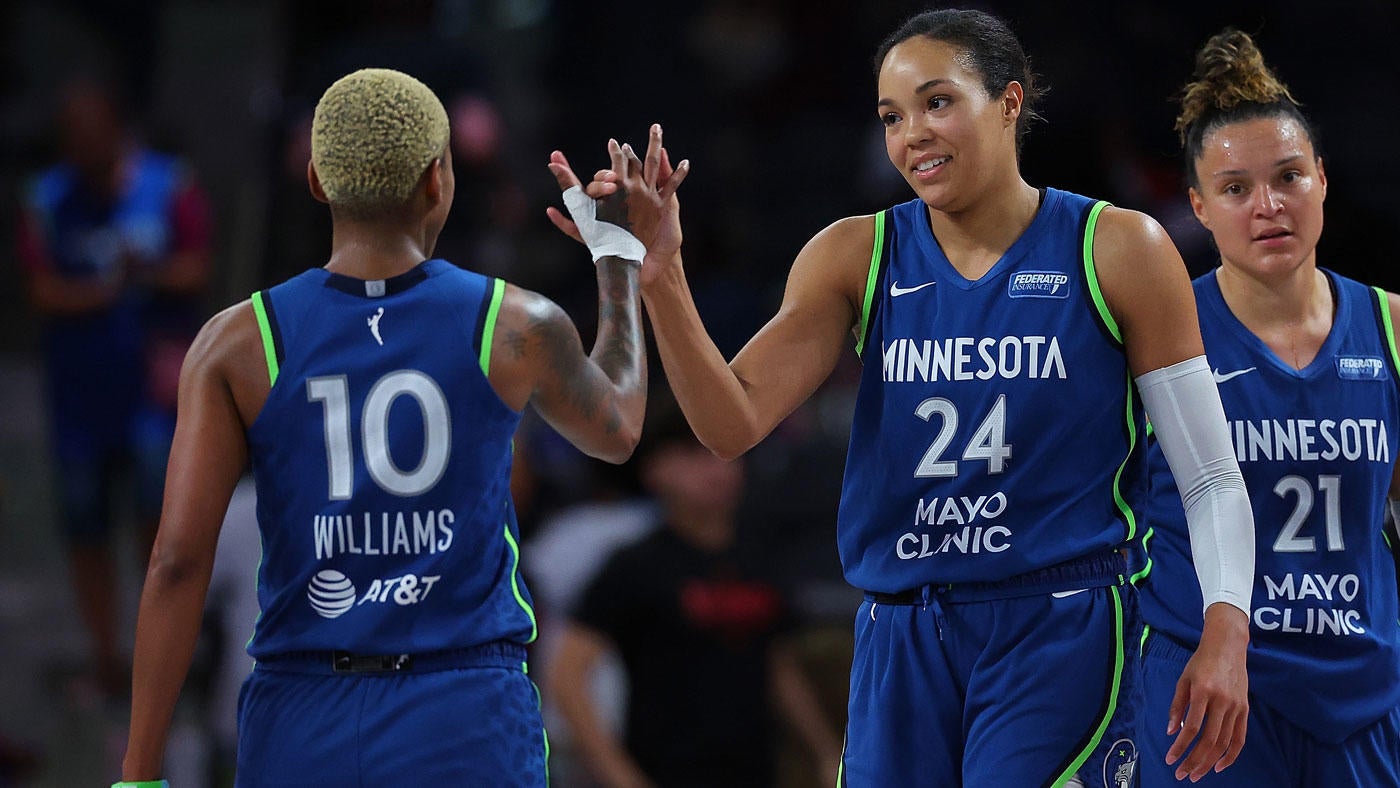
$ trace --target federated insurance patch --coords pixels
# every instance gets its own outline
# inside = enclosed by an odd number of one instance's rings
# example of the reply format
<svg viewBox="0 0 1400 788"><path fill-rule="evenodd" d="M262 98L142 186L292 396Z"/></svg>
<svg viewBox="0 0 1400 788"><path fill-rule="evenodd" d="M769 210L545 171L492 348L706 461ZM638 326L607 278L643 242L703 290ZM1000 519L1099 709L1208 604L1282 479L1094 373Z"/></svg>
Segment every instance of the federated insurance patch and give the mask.
<svg viewBox="0 0 1400 788"><path fill-rule="evenodd" d="M1339 377L1345 380L1383 380L1386 375L1384 360L1380 357L1339 355L1335 359L1336 366Z"/></svg>
<svg viewBox="0 0 1400 788"><path fill-rule="evenodd" d="M1049 298L1064 299L1069 297L1069 277L1065 272L1047 271L1023 271L1011 275L1008 287L1008 295L1013 298Z"/></svg>

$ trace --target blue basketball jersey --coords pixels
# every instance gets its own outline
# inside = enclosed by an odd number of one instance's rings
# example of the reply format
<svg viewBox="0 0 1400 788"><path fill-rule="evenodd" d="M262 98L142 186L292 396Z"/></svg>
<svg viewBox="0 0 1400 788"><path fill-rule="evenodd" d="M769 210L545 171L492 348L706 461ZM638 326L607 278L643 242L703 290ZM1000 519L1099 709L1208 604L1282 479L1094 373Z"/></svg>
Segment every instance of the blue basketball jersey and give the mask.
<svg viewBox="0 0 1400 788"><path fill-rule="evenodd" d="M1221 396L1235 452L1249 491L1256 525L1256 566L1249 661L1250 687L1255 698L1325 741L1338 741L1400 705L1400 645L1395 568L1382 531L1387 494L1394 469L1400 401L1384 296L1350 280L1325 271L1336 296L1333 327L1313 362L1300 371L1283 362L1229 311L1213 271L1194 283L1205 347ZM1156 441L1150 447L1151 494L1145 513L1155 535L1148 545L1152 566L1142 590L1144 617L1150 627L1191 645L1200 641L1203 602L1191 559L1189 535L1180 496Z"/></svg>
<svg viewBox="0 0 1400 788"><path fill-rule="evenodd" d="M520 415L502 402L488 383L491 337L505 283L457 268L444 260L432 260L389 280L363 281L315 268L253 297L274 382L263 409L248 432L264 553L257 580L261 614L248 650L256 658L296 651L340 650L368 654L421 653L507 640L528 643L536 632L530 598L518 571L518 529L509 490L511 443Z"/></svg>
<svg viewBox="0 0 1400 788"><path fill-rule="evenodd" d="M858 343L864 361L838 518L838 544L847 581L869 591L892 593L925 585L999 580L1113 548L1134 536L1136 518L1131 503L1145 486L1142 442L1143 414L1129 372L1118 329L1100 296L1092 253L1093 232L1103 203L1049 188L1031 225L982 278L969 282L947 260L933 234L927 207L917 199L880 213Z"/></svg>

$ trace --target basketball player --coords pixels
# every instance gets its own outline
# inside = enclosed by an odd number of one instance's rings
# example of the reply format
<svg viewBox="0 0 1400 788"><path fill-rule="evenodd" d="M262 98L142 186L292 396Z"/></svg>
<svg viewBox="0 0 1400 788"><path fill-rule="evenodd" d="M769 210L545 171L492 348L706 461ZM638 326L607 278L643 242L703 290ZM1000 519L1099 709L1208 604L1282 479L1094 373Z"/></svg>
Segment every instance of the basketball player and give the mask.
<svg viewBox="0 0 1400 788"><path fill-rule="evenodd" d="M1233 769L1202 781L1211 786L1400 786L1400 644L1394 564L1382 530L1388 492L1398 491L1395 456L1400 413L1393 315L1400 309L1398 298L1317 267L1316 248L1322 229L1327 180L1312 128L1287 88L1273 75L1249 35L1229 29L1211 38L1197 54L1194 78L1185 88L1177 125L1184 145L1191 206L1219 249L1222 265L1194 282L1201 330L1257 522L1255 603L1251 626L1249 739ZM1164 762L1167 741L1155 722L1170 706L1177 677L1203 632L1188 533L1176 487L1156 446L1149 454L1151 474L1152 569L1143 587L1145 726L1140 733L1142 786L1170 786L1174 775Z"/></svg>
<svg viewBox="0 0 1400 788"><path fill-rule="evenodd" d="M1177 734L1171 754L1192 777L1230 765L1244 739L1247 704L1245 666L1253 555L1251 514L1202 347L1185 266L1164 231L1150 217L1058 190L1033 188L1019 174L1018 152L1037 92L1020 44L1001 19L977 11L939 10L916 15L879 48L877 115L885 127L887 154L918 198L872 216L842 219L812 238L795 260L780 311L730 363L723 360L695 311L676 244L649 246L643 294L668 377L698 438L721 457L737 457L761 440L829 375L849 340L865 360L838 519L838 541L846 579L867 593L858 615L842 785L1065 785L1099 746L1133 734L1123 679L1137 669L1124 640L1137 603L1118 547L1136 535L1145 480L1143 405L1151 417L1183 490L1206 607L1201 642L1182 677L1178 704L1155 720ZM595 196L607 193L611 174L603 172L589 186Z"/></svg>
<svg viewBox="0 0 1400 788"><path fill-rule="evenodd" d="M194 647L222 512L246 462L254 469L264 555L258 574L261 613L248 651L258 662L240 698L238 785L546 785L547 745L523 647L535 637L536 620L518 570L518 534L508 489L512 435L527 403L584 452L611 462L625 461L636 444L645 405L646 370L636 267L656 232L658 209L685 176L684 166L658 186L655 172L630 171L617 143L609 145L614 168L622 168L625 198L595 203L584 195L561 153L550 164L597 263L601 316L594 350L585 355L576 329L561 308L543 297L431 257L454 195L446 113L436 96L419 81L395 71L368 69L349 74L329 87L316 108L308 177L312 194L331 207L333 235L330 261L220 313L205 326L184 365L165 505L139 612L133 685L133 712L123 785L157 785L167 727Z"/></svg>

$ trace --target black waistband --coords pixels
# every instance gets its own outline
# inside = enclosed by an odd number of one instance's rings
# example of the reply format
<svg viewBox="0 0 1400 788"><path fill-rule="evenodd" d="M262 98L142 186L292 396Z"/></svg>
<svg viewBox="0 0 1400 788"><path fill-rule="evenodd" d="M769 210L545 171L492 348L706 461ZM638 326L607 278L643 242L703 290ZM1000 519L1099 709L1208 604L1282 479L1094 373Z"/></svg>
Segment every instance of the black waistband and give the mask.
<svg viewBox="0 0 1400 788"><path fill-rule="evenodd" d="M378 655L356 654L340 650L288 652L257 658L256 669L323 675L330 674L390 674L410 672L420 673L474 667L497 667L524 669L527 654L524 645L509 641L496 641L476 646L427 652Z"/></svg>
<svg viewBox="0 0 1400 788"><path fill-rule="evenodd" d="M1021 574L999 581L946 584L932 584L893 593L865 591L865 598L878 604L893 605L922 605L932 598L949 603L974 602L1042 595L1049 593L1123 584L1126 580L1126 561L1118 550L1079 558Z"/></svg>

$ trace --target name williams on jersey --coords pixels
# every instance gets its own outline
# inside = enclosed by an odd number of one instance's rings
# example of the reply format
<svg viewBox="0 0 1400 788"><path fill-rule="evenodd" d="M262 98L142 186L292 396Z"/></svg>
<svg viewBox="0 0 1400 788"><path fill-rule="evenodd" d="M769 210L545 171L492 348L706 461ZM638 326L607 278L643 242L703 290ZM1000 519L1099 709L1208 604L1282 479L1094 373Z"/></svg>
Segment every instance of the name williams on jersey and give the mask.
<svg viewBox="0 0 1400 788"><path fill-rule="evenodd" d="M409 555L434 554L447 551L453 543L455 515L451 509L444 509L426 511L365 513L360 518L353 515L316 515L313 519L312 535L317 559L322 560L342 554L361 555Z"/></svg>

